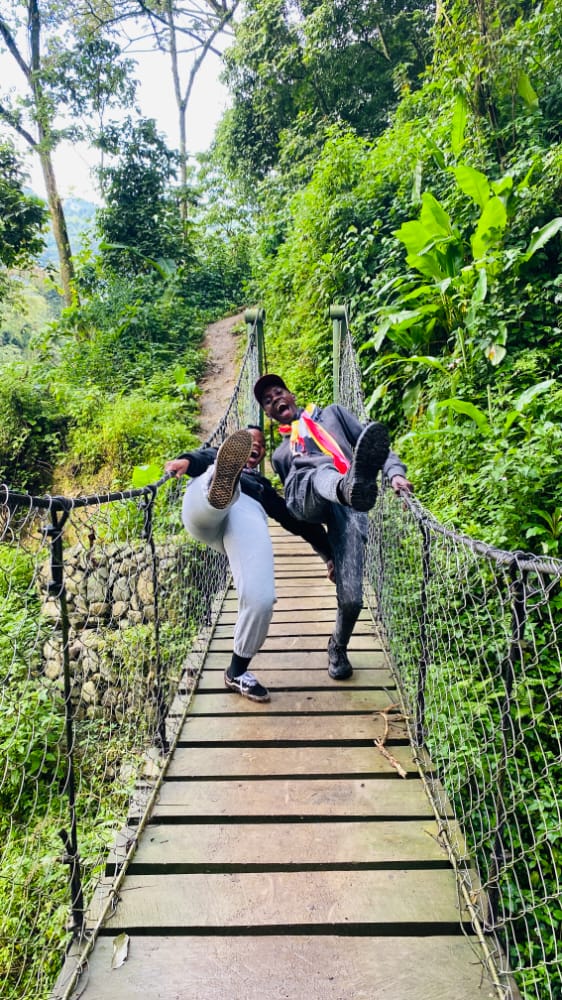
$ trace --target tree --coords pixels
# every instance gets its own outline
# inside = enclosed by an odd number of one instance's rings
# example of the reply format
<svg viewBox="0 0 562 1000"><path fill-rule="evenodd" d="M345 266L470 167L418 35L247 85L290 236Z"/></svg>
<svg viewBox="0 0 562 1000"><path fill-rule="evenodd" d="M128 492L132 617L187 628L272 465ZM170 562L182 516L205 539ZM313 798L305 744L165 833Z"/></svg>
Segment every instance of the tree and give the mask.
<svg viewBox="0 0 562 1000"><path fill-rule="evenodd" d="M194 84L198 73L209 54L220 57L221 53L217 45L219 38L229 28L240 0L192 0L188 3L181 0L114 0L113 4L96 11L96 22L100 27L118 30L127 39L126 48L145 46L149 37L154 48L169 55L174 92L178 114L179 139L180 209L184 224L188 215L188 110Z"/></svg>
<svg viewBox="0 0 562 1000"><path fill-rule="evenodd" d="M142 119L138 124L128 119L124 124L106 131L105 142L108 151L118 155L116 163L103 169L102 174L107 206L98 212L98 230L104 242L102 246L104 264L115 273L131 275L153 267L152 262L185 259L187 247L182 228L177 198L170 190L177 168L177 155L168 149L153 120Z"/></svg>
<svg viewBox="0 0 562 1000"><path fill-rule="evenodd" d="M46 214L42 203L38 198L25 194L23 190L24 179L13 146L4 142L0 147L0 203L2 207L0 218L0 262L4 268L12 268L24 266L31 258L42 250L44 243L41 235L41 231L45 223ZM2 274L0 282L0 299L2 295L4 282Z"/></svg>
<svg viewBox="0 0 562 1000"><path fill-rule="evenodd" d="M101 41L93 42L87 37L80 40L72 30L80 28L80 20L72 21L68 6L59 4L54 0L19 0L14 6L12 22L0 14L0 36L7 51L15 61L23 77L23 91L14 98L9 92L0 93L0 117L30 148L39 158L44 178L50 215L60 263L60 276L67 305L72 301L74 271L67 228L52 161L52 152L62 139L79 135L76 117L91 108L98 111L123 94L122 82L128 67L122 67ZM71 123L65 128L60 126L60 115L65 112L70 113Z"/></svg>
<svg viewBox="0 0 562 1000"><path fill-rule="evenodd" d="M278 164L280 135L304 119L309 127L337 123L350 124L361 136L374 137L385 128L390 110L395 106L403 89L414 87L430 56L429 32L435 16L434 3L401 0L378 2L371 0L300 0L290 4L285 0L251 0L248 16L236 27L236 43L225 54L225 78L233 95L233 106L222 129L221 143L233 174L240 173L240 164L259 180Z"/></svg>

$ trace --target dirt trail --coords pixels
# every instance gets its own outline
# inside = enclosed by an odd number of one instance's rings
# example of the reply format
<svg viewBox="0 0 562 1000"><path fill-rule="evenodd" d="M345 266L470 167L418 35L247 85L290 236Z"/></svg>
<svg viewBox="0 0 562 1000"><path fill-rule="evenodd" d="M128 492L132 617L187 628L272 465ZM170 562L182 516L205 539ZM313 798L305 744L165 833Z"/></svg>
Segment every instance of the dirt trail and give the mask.
<svg viewBox="0 0 562 1000"><path fill-rule="evenodd" d="M207 361L205 374L200 383L202 394L200 400L199 436L203 443L218 424L231 398L237 380L241 342L240 335L244 328L244 312L225 318L207 326L202 346L207 352Z"/></svg>

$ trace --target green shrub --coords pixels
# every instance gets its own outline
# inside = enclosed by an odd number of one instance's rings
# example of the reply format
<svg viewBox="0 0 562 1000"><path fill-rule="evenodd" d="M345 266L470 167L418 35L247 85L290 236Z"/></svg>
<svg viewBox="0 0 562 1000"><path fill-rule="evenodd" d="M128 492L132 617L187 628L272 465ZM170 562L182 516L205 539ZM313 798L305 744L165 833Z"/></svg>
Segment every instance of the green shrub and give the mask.
<svg viewBox="0 0 562 1000"><path fill-rule="evenodd" d="M186 428L184 403L180 400L147 399L144 393L137 391L114 399L103 400L98 407L95 402L89 411L84 413L70 435L69 448L74 474L79 477L85 475L94 475L102 469L114 470L114 481L123 486L129 485L134 465L150 462L163 464L166 460L196 444L195 438Z"/></svg>
<svg viewBox="0 0 562 1000"><path fill-rule="evenodd" d="M5 365L0 371L0 480L15 490L28 490L32 492L43 489L50 481L54 464L63 440L67 422L51 394L48 383L48 374L37 366L15 362Z"/></svg>

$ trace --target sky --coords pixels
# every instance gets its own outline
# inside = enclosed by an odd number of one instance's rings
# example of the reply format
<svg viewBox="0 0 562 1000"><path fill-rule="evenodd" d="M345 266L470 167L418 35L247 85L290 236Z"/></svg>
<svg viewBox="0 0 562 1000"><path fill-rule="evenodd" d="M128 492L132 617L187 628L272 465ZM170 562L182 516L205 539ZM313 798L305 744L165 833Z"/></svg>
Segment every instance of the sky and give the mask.
<svg viewBox="0 0 562 1000"><path fill-rule="evenodd" d="M179 142L177 116L170 68L164 56L156 53L135 54L140 83L137 93L137 101L144 116L156 119L158 130L164 133L171 148L177 148ZM188 110L187 130L189 151L194 154L209 148L218 122L227 106L227 92L218 79L221 65L217 56L209 55L197 76ZM80 197L90 201L100 202L90 170L96 159L94 151L85 144L66 144L56 150L53 158L60 197ZM30 186L37 195L45 198L45 191L41 170L37 158L28 152L28 146L22 146ZM6 73L11 73L11 57L2 54L2 80L6 81ZM19 81L19 75L14 63L14 83Z"/></svg>

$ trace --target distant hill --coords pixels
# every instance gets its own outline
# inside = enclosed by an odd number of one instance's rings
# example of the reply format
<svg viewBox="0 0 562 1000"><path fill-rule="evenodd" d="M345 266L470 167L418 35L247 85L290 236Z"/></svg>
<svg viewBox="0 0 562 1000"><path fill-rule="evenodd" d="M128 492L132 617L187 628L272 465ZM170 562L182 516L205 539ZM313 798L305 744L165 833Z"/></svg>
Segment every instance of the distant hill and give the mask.
<svg viewBox="0 0 562 1000"><path fill-rule="evenodd" d="M72 253L75 254L79 252L83 244L83 236L86 230L91 230L97 206L93 203L81 198L70 197L62 200ZM46 243L45 249L37 259L40 266L45 268L49 263L58 266L58 256L55 242L51 226L45 235Z"/></svg>

